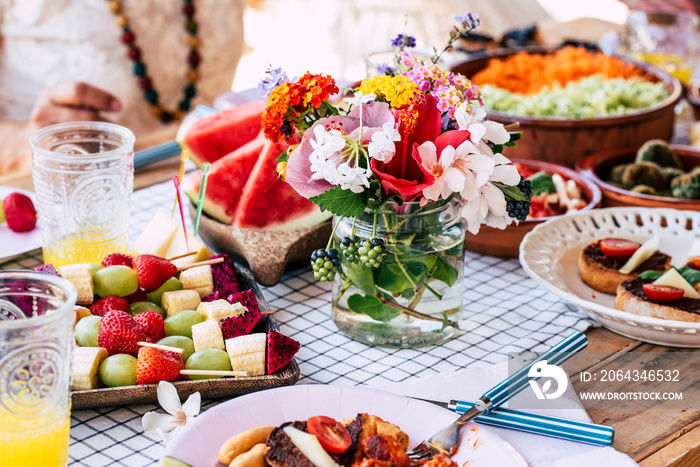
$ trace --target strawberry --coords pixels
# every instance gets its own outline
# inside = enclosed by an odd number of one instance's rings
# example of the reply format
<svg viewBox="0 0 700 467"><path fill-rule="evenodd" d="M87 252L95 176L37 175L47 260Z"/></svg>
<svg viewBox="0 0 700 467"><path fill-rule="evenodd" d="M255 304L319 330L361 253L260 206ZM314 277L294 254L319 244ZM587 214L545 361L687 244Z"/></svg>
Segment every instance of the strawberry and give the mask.
<svg viewBox="0 0 700 467"><path fill-rule="evenodd" d="M120 310L128 313L129 307L129 303L124 299L115 295L111 295L103 298L94 303L90 308L91 314L98 316L103 316L110 311L115 310Z"/></svg>
<svg viewBox="0 0 700 467"><path fill-rule="evenodd" d="M104 257L101 263L103 267L107 267L117 265L124 265L132 268L132 263L133 259L130 255L119 253L110 253Z"/></svg>
<svg viewBox="0 0 700 467"><path fill-rule="evenodd" d="M15 232L27 232L35 228L37 217L37 212L31 199L27 196L21 193L14 192L6 196L2 201L2 208L8 228Z"/></svg>
<svg viewBox="0 0 700 467"><path fill-rule="evenodd" d="M139 289L137 291L129 295L124 297L124 298L129 304L134 303L136 302L147 301L146 291Z"/></svg>
<svg viewBox="0 0 700 467"><path fill-rule="evenodd" d="M106 349L110 355L121 353L126 353L136 356L139 351L139 347L136 342L143 341L150 342L150 338L142 333L133 318L127 312L120 310L113 310L105 314L101 319L98 330L98 345Z"/></svg>
<svg viewBox="0 0 700 467"><path fill-rule="evenodd" d="M146 311L137 314L133 317L142 333L148 336L152 339L152 342L156 342L165 337L166 335L163 318L160 314L154 311Z"/></svg>
<svg viewBox="0 0 700 467"><path fill-rule="evenodd" d="M138 275L140 287L146 292L151 292L157 289L177 273L177 266L164 258L153 255L146 254L140 255L133 259L132 266Z"/></svg>
<svg viewBox="0 0 700 467"><path fill-rule="evenodd" d="M172 381L180 378L180 371L185 368L181 355L171 352L166 352L156 349L148 347L143 347L138 350L137 365L137 384L153 384L162 381Z"/></svg>

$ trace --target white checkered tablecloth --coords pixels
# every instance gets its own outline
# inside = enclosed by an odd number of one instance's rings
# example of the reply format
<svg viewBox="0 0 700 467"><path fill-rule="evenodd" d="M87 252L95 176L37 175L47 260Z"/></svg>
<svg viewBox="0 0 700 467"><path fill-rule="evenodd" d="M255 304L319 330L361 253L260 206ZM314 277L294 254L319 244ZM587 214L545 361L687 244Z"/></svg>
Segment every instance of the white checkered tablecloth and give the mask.
<svg viewBox="0 0 700 467"><path fill-rule="evenodd" d="M301 371L300 383L323 383L339 385L360 385L402 381L412 378L462 369L476 362L494 363L506 360L506 353L527 350L542 351L554 344L574 330L582 331L593 324L584 313L541 288L524 273L517 260L477 255L468 252L464 284L464 299L467 322L465 334L440 346L408 350L394 350L372 347L350 340L338 331L330 318L330 285L314 281L310 268L287 272L280 283L273 287L261 287L262 293L272 308L283 333L301 342L302 346L297 356ZM163 445L156 438L143 434L141 417L146 411L155 410L154 405L75 411L72 416L69 458L70 465L94 467L112 465L135 467L156 464L163 453ZM164 183L134 193L132 200L131 234L133 242L156 210L171 211L175 193L171 183ZM42 263L41 251L37 250L2 265L2 269L31 268ZM203 411L221 401L203 401Z"/></svg>

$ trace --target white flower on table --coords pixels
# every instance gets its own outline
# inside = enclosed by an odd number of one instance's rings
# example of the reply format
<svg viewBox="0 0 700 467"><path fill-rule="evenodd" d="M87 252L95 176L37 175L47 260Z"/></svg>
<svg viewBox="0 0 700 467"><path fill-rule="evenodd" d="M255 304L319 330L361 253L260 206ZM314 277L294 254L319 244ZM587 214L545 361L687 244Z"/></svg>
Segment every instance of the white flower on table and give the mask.
<svg viewBox="0 0 700 467"><path fill-rule="evenodd" d="M365 187L370 188L369 177L373 174L370 168L366 169L358 166L352 168L347 162L343 162L338 165L337 169L338 175L335 181L340 185L343 190L349 189L354 193L359 193L363 192Z"/></svg>
<svg viewBox="0 0 700 467"><path fill-rule="evenodd" d="M154 412L148 412L144 414L142 421L144 432L148 434L156 434L160 436L166 444L174 435L178 431L199 414L201 405L201 396L199 392L190 395L184 404L181 404L179 396L175 387L170 383L162 380L158 385L157 391L158 401L167 414L162 414Z"/></svg>
<svg viewBox="0 0 700 467"><path fill-rule="evenodd" d="M433 184L423 189L423 194L426 199L436 201L441 197L445 198L449 197L451 193L460 191L464 188L465 182L465 175L462 171L455 167L457 152L453 146L446 146L442 151L438 159L436 146L433 142L427 141L417 148L422 161L422 165L435 179Z"/></svg>

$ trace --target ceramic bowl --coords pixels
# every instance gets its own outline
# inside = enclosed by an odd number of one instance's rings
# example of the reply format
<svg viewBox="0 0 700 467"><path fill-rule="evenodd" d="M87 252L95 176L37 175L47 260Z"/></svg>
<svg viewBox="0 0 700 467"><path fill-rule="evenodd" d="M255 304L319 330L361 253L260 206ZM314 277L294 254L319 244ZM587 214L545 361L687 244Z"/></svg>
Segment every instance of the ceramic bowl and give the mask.
<svg viewBox="0 0 700 467"><path fill-rule="evenodd" d="M531 231L538 225L550 219L563 216L550 216L528 219L517 224L511 224L503 230L482 226L478 234L472 235L468 233L465 242L466 249L475 252L495 256L513 258L517 258L519 254L519 246L525 235ZM588 211L601 206L601 192L595 183L587 179L575 171L564 166L548 162L522 159L510 159L514 163L518 163L535 171L544 171L551 174L558 173L566 179L574 180L588 203L580 211Z"/></svg>
<svg viewBox="0 0 700 467"><path fill-rule="evenodd" d="M576 169L585 177L593 181L602 190L604 207L627 206L635 206L661 208L672 208L686 210L700 211L700 200L681 199L636 193L613 185L607 182L610 171L616 165L633 162L635 158L637 147L607 151L583 158L576 163ZM678 145L670 145L676 153L687 171L700 164L700 151L691 147Z"/></svg>
<svg viewBox="0 0 700 467"><path fill-rule="evenodd" d="M612 149L640 146L649 139L658 139L669 140L672 136L675 117L674 108L681 97L682 87L678 80L658 69L645 64L635 63L639 67L644 69L651 80L664 82L669 94L665 100L650 108L619 116L585 119L572 119L519 116L496 112L488 112L488 118L506 124L518 122L524 135L515 148L509 148L505 156L519 158L550 161L572 167L580 157ZM453 66L452 71L470 77L487 66L490 60L496 58L504 58L523 50L533 53L544 54L553 50L540 47L521 49L500 49L471 55L468 59Z"/></svg>
<svg viewBox="0 0 700 467"><path fill-rule="evenodd" d="M331 220L316 226L302 229L280 230L265 230L237 228L222 223L202 213L198 234L207 245L218 253L225 253L235 258L245 260L248 264L256 281L265 286L272 286L278 283L287 267L309 266L311 252L316 249L324 248L331 233ZM190 203L190 215L193 220L196 214L196 208Z"/></svg>

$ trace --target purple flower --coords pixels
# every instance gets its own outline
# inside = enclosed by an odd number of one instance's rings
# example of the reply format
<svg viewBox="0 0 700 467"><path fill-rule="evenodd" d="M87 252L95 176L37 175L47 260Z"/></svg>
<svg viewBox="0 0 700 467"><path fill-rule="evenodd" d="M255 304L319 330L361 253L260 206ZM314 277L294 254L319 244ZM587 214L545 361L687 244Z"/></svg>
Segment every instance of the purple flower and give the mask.
<svg viewBox="0 0 700 467"><path fill-rule="evenodd" d="M416 39L411 36L402 34L398 34L395 39L390 42L393 47L399 47L402 51L404 47L412 48L416 46Z"/></svg>
<svg viewBox="0 0 700 467"><path fill-rule="evenodd" d="M270 69L266 71L265 76L258 85L258 87L263 95L267 98L274 88L285 82L290 81L285 71L284 73L280 67L276 69Z"/></svg>
<svg viewBox="0 0 700 467"><path fill-rule="evenodd" d="M481 24L478 13L472 13L468 11L464 14L460 15L455 15L455 19L460 26L465 29L470 30L474 29Z"/></svg>
<svg viewBox="0 0 700 467"><path fill-rule="evenodd" d="M376 67L376 72L377 76L387 75L392 76L394 76L397 70L393 67L388 64L387 62Z"/></svg>

